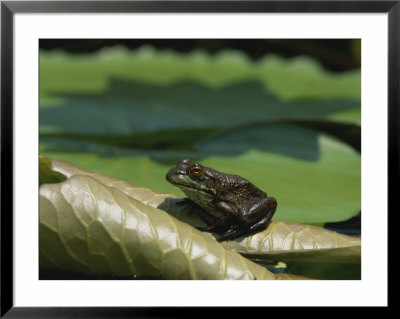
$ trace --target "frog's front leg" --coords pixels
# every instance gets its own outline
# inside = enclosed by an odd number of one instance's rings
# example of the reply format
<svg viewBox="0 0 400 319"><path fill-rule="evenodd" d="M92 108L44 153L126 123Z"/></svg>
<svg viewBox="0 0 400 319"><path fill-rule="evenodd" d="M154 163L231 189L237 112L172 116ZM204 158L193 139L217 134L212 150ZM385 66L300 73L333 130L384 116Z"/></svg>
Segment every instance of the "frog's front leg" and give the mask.
<svg viewBox="0 0 400 319"><path fill-rule="evenodd" d="M215 219L214 223L210 224L210 222L208 227L195 227L202 231L219 233L224 232L230 227L230 222L236 215L236 208L231 204L227 202L221 201L219 202L215 202L213 206L217 209L216 210L213 215Z"/></svg>
<svg viewBox="0 0 400 319"><path fill-rule="evenodd" d="M189 216L194 212L208 225L213 224L215 220L212 216L207 213L203 208L190 199L188 198L182 198L176 203L177 205L188 206L189 208L187 215ZM202 227L195 227L201 231Z"/></svg>

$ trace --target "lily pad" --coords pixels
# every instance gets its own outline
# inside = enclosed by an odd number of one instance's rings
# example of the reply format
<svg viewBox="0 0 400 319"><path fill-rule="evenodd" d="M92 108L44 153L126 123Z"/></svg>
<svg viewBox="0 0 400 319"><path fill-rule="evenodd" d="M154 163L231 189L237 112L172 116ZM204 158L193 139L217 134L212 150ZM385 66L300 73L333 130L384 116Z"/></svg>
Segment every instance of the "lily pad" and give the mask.
<svg viewBox="0 0 400 319"><path fill-rule="evenodd" d="M103 146L97 144L56 140L55 144L41 144L41 154L52 156L93 171L100 171L120 179L133 180L140 186L166 193L173 193L183 196L182 192L165 181L164 177L167 171L180 158L189 157L217 170L242 176L278 200L277 218L289 222L312 223L321 223L345 220L359 213L361 205L361 157L355 150L335 139L308 129L286 124L270 124L237 128L217 134L198 142L193 151L139 151ZM91 152L85 154L85 148Z"/></svg>

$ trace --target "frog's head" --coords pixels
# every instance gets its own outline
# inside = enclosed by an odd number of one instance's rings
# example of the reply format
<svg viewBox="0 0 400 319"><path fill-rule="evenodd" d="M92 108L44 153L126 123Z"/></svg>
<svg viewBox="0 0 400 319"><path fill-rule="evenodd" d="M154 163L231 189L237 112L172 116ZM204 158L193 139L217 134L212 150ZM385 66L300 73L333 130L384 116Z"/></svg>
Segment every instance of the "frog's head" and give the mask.
<svg viewBox="0 0 400 319"><path fill-rule="evenodd" d="M176 186L182 189L185 193L195 191L200 193L207 194L212 196L216 194L215 185L215 175L216 171L197 163L192 162L189 158L185 158L178 161L176 167L172 168L167 172L166 177L167 181Z"/></svg>

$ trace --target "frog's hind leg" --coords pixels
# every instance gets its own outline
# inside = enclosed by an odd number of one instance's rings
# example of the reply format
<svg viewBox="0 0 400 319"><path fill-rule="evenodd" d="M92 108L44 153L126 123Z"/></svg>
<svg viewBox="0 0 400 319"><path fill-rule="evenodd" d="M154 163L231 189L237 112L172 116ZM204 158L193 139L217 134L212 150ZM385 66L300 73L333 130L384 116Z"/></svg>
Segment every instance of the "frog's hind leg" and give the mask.
<svg viewBox="0 0 400 319"><path fill-rule="evenodd" d="M248 230L251 233L257 232L261 230L266 229L269 225L271 221L271 219L275 212L276 204L273 209L270 209L267 213L264 218L250 226Z"/></svg>
<svg viewBox="0 0 400 319"><path fill-rule="evenodd" d="M275 212L276 205L275 207L274 205L261 220L255 223L249 227L247 225L246 227L234 228L229 229L228 231L224 233L219 237L218 241L222 241L229 240L239 237L243 235L248 235L253 234L256 232L266 229L269 225L272 217Z"/></svg>
<svg viewBox="0 0 400 319"><path fill-rule="evenodd" d="M263 218L263 219L249 227L249 232L251 232L251 233L265 229L268 227L271 221L271 217L268 213L268 215Z"/></svg>
<svg viewBox="0 0 400 319"><path fill-rule="evenodd" d="M249 227L245 227L234 229L230 229L221 235L218 239L219 242L227 240L230 240L239 237L243 235L249 235L264 229L266 229L271 221L270 215L269 214L266 216L261 220Z"/></svg>

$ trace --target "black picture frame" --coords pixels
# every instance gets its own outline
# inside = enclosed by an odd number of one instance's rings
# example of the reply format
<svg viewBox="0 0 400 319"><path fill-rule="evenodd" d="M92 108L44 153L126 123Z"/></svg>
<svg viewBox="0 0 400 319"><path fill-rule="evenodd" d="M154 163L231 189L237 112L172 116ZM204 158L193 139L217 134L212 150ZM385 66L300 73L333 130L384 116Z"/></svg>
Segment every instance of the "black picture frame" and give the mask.
<svg viewBox="0 0 400 319"><path fill-rule="evenodd" d="M388 213L397 209L396 200L399 181L399 113L400 34L400 1L287 1L273 1L1 1L1 283L1 317L12 318L100 318L111 317L116 318L149 317L178 317L186 311L193 312L187 308L137 308L65 307L15 307L13 301L13 218L11 213L13 209L13 50L13 21L15 13L108 13L131 12L142 13L147 12L156 13L206 13L239 12L254 13L258 12L273 13L388 13L388 19L388 131ZM213 309L213 315L222 315L223 309Z"/></svg>

